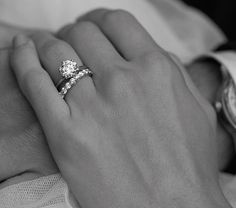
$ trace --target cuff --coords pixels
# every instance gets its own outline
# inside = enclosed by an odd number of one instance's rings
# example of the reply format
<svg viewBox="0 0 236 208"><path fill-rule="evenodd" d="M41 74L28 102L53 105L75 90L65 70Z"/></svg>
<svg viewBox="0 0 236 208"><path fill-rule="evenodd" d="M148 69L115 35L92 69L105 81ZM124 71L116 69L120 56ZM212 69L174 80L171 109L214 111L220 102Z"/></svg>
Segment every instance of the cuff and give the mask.
<svg viewBox="0 0 236 208"><path fill-rule="evenodd" d="M236 85L236 51L232 51L228 50L230 51L211 52L200 57L196 60L194 61L197 61L205 59L212 59L221 65L221 68L223 75L230 74Z"/></svg>

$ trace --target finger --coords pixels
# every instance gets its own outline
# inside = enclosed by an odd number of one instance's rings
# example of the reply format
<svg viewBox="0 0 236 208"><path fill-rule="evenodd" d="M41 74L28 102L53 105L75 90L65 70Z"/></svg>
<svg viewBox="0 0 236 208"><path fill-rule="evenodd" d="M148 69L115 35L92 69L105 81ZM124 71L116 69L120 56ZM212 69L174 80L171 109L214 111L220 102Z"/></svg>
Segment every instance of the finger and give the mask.
<svg viewBox="0 0 236 208"><path fill-rule="evenodd" d="M96 76L104 75L102 74L112 67L111 66L119 61L123 61L123 59L110 42L96 25L90 22L79 22L70 27L64 28L63 32L59 33L59 37L70 43L71 46L73 47L84 62L84 63L92 69L95 75L94 78L96 82Z"/></svg>
<svg viewBox="0 0 236 208"><path fill-rule="evenodd" d="M78 19L78 22L83 21L90 21L96 24L114 45L118 50L124 57L125 59L130 60L134 59L147 53L154 50L157 50L158 46L149 34L141 25L134 16L129 13L125 11L119 10L113 11L105 9L98 9L87 14L81 18ZM163 49L158 48L161 50Z"/></svg>
<svg viewBox="0 0 236 208"><path fill-rule="evenodd" d="M68 44L67 43L56 38L51 34L46 32L38 32L33 35L32 38L33 39L40 58L41 63L48 72L52 78L55 84L58 83L61 78L62 78L58 70L61 65L62 61L69 60L74 60L79 66L83 65L81 60L76 53L72 47Z"/></svg>
<svg viewBox="0 0 236 208"><path fill-rule="evenodd" d="M58 92L53 83L50 77L46 71L42 67L39 61L35 47L33 42L25 36L19 34L14 40L14 46L11 57L11 62L13 70L15 74L20 87L22 91L31 104L35 111L42 125L46 128L50 128L55 121L62 118L63 116L65 119L68 114L68 108L65 102L61 98L58 94Z"/></svg>
<svg viewBox="0 0 236 208"><path fill-rule="evenodd" d="M66 25L61 28L60 29L57 33L57 36L60 37L66 37L66 35L69 29L73 27L74 24L68 24Z"/></svg>
<svg viewBox="0 0 236 208"><path fill-rule="evenodd" d="M73 59L72 60L76 62L78 66L82 66L83 64L81 60L73 48L67 43L54 37L54 36L48 33L42 32L43 33L38 33L33 36L32 37L35 43L38 52L40 57L41 62L52 78L53 79L55 84L57 84L62 78L58 70L60 66L62 61L69 60ZM81 98L82 94L92 95L93 94L95 89L94 87L93 80L88 76L80 80L76 85L71 88L66 97L66 98L69 103L71 99L74 100L79 101Z"/></svg>

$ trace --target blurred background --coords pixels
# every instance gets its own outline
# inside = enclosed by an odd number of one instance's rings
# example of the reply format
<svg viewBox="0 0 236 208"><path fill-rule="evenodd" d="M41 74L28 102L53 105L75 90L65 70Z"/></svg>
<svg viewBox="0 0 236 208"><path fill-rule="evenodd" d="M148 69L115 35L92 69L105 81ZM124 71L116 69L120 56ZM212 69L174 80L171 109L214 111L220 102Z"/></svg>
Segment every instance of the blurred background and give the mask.
<svg viewBox="0 0 236 208"><path fill-rule="evenodd" d="M182 0L189 5L190 5L199 9L209 16L210 18L214 20L217 25L222 29L230 40L235 40L236 38L236 23L234 28L234 22L236 22L236 0Z"/></svg>

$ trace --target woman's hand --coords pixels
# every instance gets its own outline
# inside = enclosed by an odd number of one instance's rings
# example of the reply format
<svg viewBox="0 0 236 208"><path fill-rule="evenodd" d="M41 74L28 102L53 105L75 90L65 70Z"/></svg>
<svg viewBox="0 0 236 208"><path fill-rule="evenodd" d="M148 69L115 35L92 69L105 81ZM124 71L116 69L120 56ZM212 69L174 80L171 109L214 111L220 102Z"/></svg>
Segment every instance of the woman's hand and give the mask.
<svg viewBox="0 0 236 208"><path fill-rule="evenodd" d="M65 27L60 33L60 37L70 44L44 33L37 34L33 38L35 44L23 36L16 37L14 42L15 48L13 52L11 62L21 89L33 107L45 132L51 151L60 170L82 207L96 207L100 208L121 207L189 207L229 207L218 185L218 172L215 139L216 120L213 109L199 94L182 67L174 57L168 54L155 43L149 35L131 15L123 11L115 11L99 10L90 13L73 25ZM80 65L85 64L95 73L93 77L85 77L70 90L63 101L54 85L61 79L57 70L62 60L73 59Z"/></svg>
<svg viewBox="0 0 236 208"><path fill-rule="evenodd" d="M213 106L215 106L215 101L217 97L219 91L222 86L222 76L220 68L220 64L213 60L209 59L205 59L203 60L196 60L186 66L186 70L191 78L194 84L197 88L203 97ZM215 139L217 144L218 156L218 162L219 170L223 171L227 169L235 155L234 140L232 136L227 131L223 125L218 120L217 124L216 137Z"/></svg>

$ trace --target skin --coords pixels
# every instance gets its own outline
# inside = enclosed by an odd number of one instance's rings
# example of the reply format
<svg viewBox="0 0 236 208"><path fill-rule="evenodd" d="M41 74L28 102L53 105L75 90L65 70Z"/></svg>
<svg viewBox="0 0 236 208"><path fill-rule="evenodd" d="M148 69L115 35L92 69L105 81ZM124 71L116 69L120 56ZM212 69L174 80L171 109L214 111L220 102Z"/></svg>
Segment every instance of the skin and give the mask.
<svg viewBox="0 0 236 208"><path fill-rule="evenodd" d="M23 33L21 34L31 35L33 33L38 31L38 29L35 29L23 28L8 24L4 23L0 21L0 50L7 49L11 48L12 44L12 39L18 34Z"/></svg>
<svg viewBox="0 0 236 208"><path fill-rule="evenodd" d="M186 66L186 69L191 78L195 85L198 89L203 97L213 106L214 106L216 98L222 84L222 76L220 72L220 65L214 61L209 59L206 59L193 62L191 64ZM217 147L218 153L218 162L220 170L225 170L235 156L235 137L227 132L220 122L217 122L217 129L216 138L218 149Z"/></svg>
<svg viewBox="0 0 236 208"><path fill-rule="evenodd" d="M11 58L12 66L21 90L32 106L35 111L46 136L50 149L61 173L68 183L72 191L82 207L179 207L208 207L230 207L223 195L218 182L218 163L215 138L217 126L215 113L212 107L201 95L176 57L167 53L156 44L135 18L125 11L117 11L97 10L86 15L75 24L64 28L60 34L60 38L68 42L71 46L49 34L41 33L33 37L34 43L25 36L17 36L14 41L14 48ZM68 94L65 100L61 99L54 85L58 80L59 76L55 70L59 61L69 57L80 63L83 59L83 63L92 69L94 73L93 78L87 77L82 79Z"/></svg>
<svg viewBox="0 0 236 208"><path fill-rule="evenodd" d="M32 31L22 29L4 24L0 24L0 64L0 112L0 158L1 156L0 165L0 189L13 184L33 179L58 172L58 170L53 160L40 125L31 107L23 95L20 91L15 79L14 75L9 64L9 56L11 52L12 38L19 33L30 34Z"/></svg>
<svg viewBox="0 0 236 208"><path fill-rule="evenodd" d="M48 147L45 141L45 137L39 124L31 108L19 90L15 82L15 79L11 72L8 59L10 51L12 37L19 33L29 34L33 32L31 31L11 26L4 24L0 24L0 44L1 48L0 52L1 68L0 72L1 88L2 93L0 94L1 98L0 100L1 110L1 123L0 134L1 132L0 147L1 156L0 167L1 171L0 176L1 181L0 185L0 189L13 184L33 179L58 172L58 170L49 152ZM188 66L188 72L204 97L210 101L216 90L213 86L219 86L219 79L215 75L215 71L209 69L214 69L204 62L200 65ZM223 142L218 144L220 168L224 168L228 163L231 156L231 139L223 129L223 135L216 140ZM203 81L202 77L209 78L209 79ZM12 129L17 129L17 132L13 132ZM9 126L5 124L9 122Z"/></svg>
<svg viewBox="0 0 236 208"><path fill-rule="evenodd" d="M28 30L26 30L19 28L0 22L0 47L1 49L5 48L9 48L12 44L11 45L12 41L12 40L15 35L19 33L25 33L26 31L26 34Z"/></svg>
<svg viewBox="0 0 236 208"><path fill-rule="evenodd" d="M0 188L19 182L30 179L33 179L42 176L52 174L57 172L57 169L47 146L44 135L34 113L20 91L18 86L8 64L9 62L9 55L7 50L2 50L0 53L1 68L0 73L1 78L0 87L1 94L0 109L0 117L1 115L0 124L0 131L1 135L0 140L0 178L1 184Z"/></svg>
<svg viewBox="0 0 236 208"><path fill-rule="evenodd" d="M45 137L39 124L29 104L19 90L14 77L11 72L9 64L9 45L10 47L12 37L19 33L29 34L29 32L18 28L0 24L0 43L1 47L0 54L1 66L0 75L0 88L2 92L0 101L1 109L1 126L0 131L1 135L0 144L0 152L1 156L0 167L0 178L1 180L0 189L12 184L33 179L58 172L58 170L49 152ZM214 68L205 63L195 66L188 66L188 71L193 80L203 96L208 100L214 95L216 90L213 86L219 86L219 82L220 80L215 77L215 69L213 74L212 70L208 70ZM220 159L224 159L224 161L219 160L220 167L224 167L228 162L230 157L231 147L232 147L230 138L225 131L222 131L224 135L215 141L224 141L218 145ZM203 81L202 77L209 78L209 79ZM12 131L12 129L17 129L17 131ZM5 124L9 122L9 126ZM49 43L49 48L52 47Z"/></svg>

